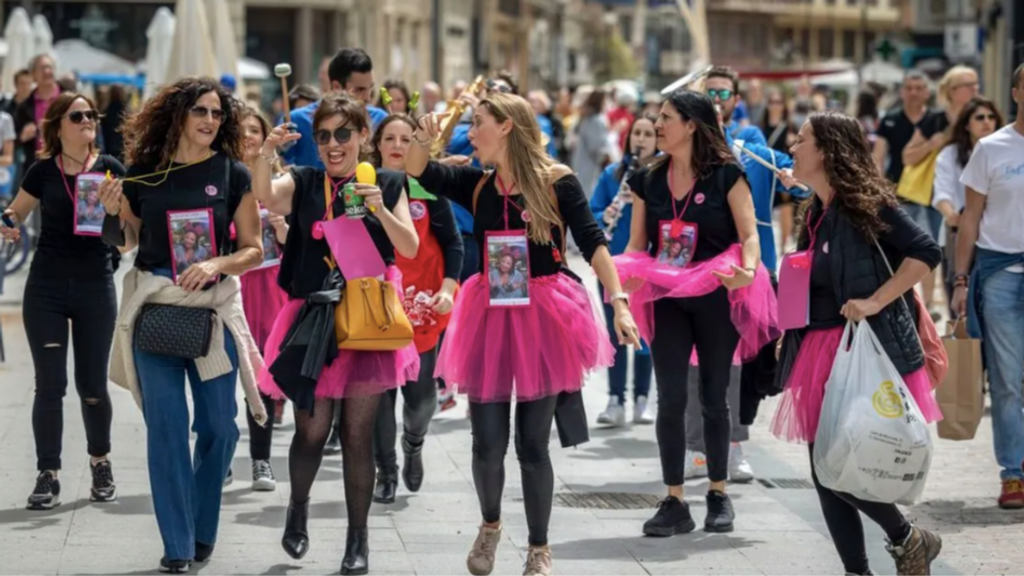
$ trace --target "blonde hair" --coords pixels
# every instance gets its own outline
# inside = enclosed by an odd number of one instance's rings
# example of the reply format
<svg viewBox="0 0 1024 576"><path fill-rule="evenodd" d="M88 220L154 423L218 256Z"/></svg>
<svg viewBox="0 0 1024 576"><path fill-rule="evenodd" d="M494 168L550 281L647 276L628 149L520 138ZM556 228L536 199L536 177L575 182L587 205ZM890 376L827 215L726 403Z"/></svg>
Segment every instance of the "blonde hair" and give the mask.
<svg viewBox="0 0 1024 576"><path fill-rule="evenodd" d="M975 69L964 65L956 65L948 70L941 79L937 87L938 97L940 101L943 105L949 105L951 93L954 87L954 83L958 77L969 73L978 79L978 74Z"/></svg>
<svg viewBox="0 0 1024 576"><path fill-rule="evenodd" d="M553 195L550 191L553 178L553 169L558 165L547 154L542 141L542 134L530 104L518 95L496 93L481 101L480 106L488 111L499 124L510 121L512 128L507 137L507 158L509 170L524 199L525 209L529 211L531 217L527 225L528 237L535 242L545 244L552 241L551 227L563 227L560 214Z"/></svg>

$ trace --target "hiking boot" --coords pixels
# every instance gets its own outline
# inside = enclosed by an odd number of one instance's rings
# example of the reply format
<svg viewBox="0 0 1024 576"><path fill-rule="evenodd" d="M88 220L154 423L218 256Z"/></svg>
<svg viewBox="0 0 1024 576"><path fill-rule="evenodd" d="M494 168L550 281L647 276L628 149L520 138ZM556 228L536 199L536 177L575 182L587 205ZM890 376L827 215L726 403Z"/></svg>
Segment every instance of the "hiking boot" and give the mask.
<svg viewBox="0 0 1024 576"><path fill-rule="evenodd" d="M472 576L489 576L493 571L497 546L501 539L502 527L494 528L481 526L477 537L467 558L467 567Z"/></svg>
<svg viewBox="0 0 1024 576"><path fill-rule="evenodd" d="M930 576L931 563L939 556L943 542L939 536L927 530L913 526L910 535L899 545L894 545L888 541L886 548L895 561L898 576Z"/></svg>
<svg viewBox="0 0 1024 576"><path fill-rule="evenodd" d="M530 545L528 550L528 554L523 574L523 576L550 576L552 573L552 556L550 547L546 545L542 546L534 546Z"/></svg>

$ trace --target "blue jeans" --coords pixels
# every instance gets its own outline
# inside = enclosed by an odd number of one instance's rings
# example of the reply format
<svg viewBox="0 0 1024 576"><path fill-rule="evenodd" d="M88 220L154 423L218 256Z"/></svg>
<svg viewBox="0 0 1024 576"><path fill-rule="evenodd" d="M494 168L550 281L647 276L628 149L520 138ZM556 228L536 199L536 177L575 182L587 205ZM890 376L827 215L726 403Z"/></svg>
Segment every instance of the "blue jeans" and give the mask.
<svg viewBox="0 0 1024 576"><path fill-rule="evenodd" d="M618 398L620 405L625 403L629 350L627 346L619 344L614 324L614 308L609 304L603 304L607 327L615 350L614 365L608 369L609 385L609 394ZM652 375L652 359L647 345L643 342L643 347L635 352L634 356L633 393L634 401L641 396L648 397ZM604 287L599 287L600 299L604 300Z"/></svg>
<svg viewBox="0 0 1024 576"><path fill-rule="evenodd" d="M148 468L154 507L167 558L171 560L193 559L195 542L212 545L216 542L224 480L239 437L239 431L235 421L238 410L235 397L238 363L236 344L229 330L225 329L225 347L234 368L230 373L205 382L200 380L194 361L134 350L134 359L140 383L147 431ZM190 382L195 413L192 429L197 435L193 454L189 450L189 415L184 382L187 373Z"/></svg>
<svg viewBox="0 0 1024 576"><path fill-rule="evenodd" d="M1021 388L1024 377L1024 274L1002 270L992 275L982 287L984 326L983 342L990 386L994 448L997 462L1002 469L1001 479L1024 478L1024 393Z"/></svg>

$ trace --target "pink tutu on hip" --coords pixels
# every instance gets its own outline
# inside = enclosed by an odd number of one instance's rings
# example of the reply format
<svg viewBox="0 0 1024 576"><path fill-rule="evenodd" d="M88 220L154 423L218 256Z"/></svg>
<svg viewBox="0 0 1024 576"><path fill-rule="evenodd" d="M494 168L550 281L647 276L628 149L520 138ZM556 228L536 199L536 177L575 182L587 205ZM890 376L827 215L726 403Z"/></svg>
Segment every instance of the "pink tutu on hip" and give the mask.
<svg viewBox="0 0 1024 576"><path fill-rule="evenodd" d="M614 364L614 351L605 324L600 320L585 288L567 276L559 274L530 279L529 287L530 305L525 307L488 307L490 295L486 281L477 273L464 284L452 315L438 359L435 374L477 403L518 401L527 402L561 393L579 390L589 372Z"/></svg>
<svg viewBox="0 0 1024 576"><path fill-rule="evenodd" d="M742 249L738 243L714 258L680 268L660 263L646 252L637 252L620 255L612 258L623 285L633 279L644 280L643 285L630 296L630 306L642 338L649 343L653 341L655 320L653 312L655 301L664 298L686 298L704 296L723 287L722 283L712 272L733 273L731 265L742 266ZM781 333L777 326L777 301L767 269L759 262L752 285L729 292L731 308L731 320L741 336L733 363L739 364L756 358L762 348L779 337ZM695 350L690 362L696 364Z"/></svg>
<svg viewBox="0 0 1024 576"><path fill-rule="evenodd" d="M814 442L820 418L826 388L845 328L841 327L807 331L801 343L779 404L770 426L771 433L784 441L804 443ZM926 369L922 368L902 377L927 422L931 423L942 419L942 414L932 392L932 388Z"/></svg>
<svg viewBox="0 0 1024 576"><path fill-rule="evenodd" d="M260 351L262 352L279 313L288 301L287 295L277 284L276 280L279 269L278 265L250 271L241 276L241 289L243 308L250 331Z"/></svg>

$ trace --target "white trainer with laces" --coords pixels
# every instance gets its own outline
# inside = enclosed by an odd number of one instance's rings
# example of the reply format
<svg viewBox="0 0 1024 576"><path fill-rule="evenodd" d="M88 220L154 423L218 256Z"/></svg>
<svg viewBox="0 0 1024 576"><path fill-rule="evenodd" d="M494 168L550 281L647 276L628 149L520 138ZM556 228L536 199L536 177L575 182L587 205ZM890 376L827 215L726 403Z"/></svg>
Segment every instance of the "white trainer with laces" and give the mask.
<svg viewBox="0 0 1024 576"><path fill-rule="evenodd" d="M744 456L742 445L741 443L732 443L730 447L728 468L730 481L738 483L749 483L755 478L752 468Z"/></svg>
<svg viewBox="0 0 1024 576"><path fill-rule="evenodd" d="M639 396L635 402L634 408L633 423L636 424L646 425L654 423L655 419L648 409L648 401L646 396Z"/></svg>
<svg viewBox="0 0 1024 576"><path fill-rule="evenodd" d="M707 477L708 475L706 455L703 452L688 450L686 452L686 459L684 471L684 479L693 479Z"/></svg>
<svg viewBox="0 0 1024 576"><path fill-rule="evenodd" d="M625 425L626 418L624 406L620 403L618 397L614 396L610 396L608 405L605 411L598 415L597 422L598 424L610 427L621 427Z"/></svg>

